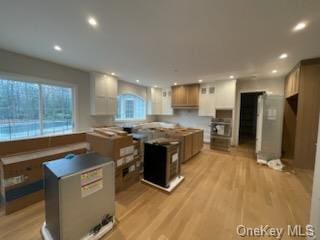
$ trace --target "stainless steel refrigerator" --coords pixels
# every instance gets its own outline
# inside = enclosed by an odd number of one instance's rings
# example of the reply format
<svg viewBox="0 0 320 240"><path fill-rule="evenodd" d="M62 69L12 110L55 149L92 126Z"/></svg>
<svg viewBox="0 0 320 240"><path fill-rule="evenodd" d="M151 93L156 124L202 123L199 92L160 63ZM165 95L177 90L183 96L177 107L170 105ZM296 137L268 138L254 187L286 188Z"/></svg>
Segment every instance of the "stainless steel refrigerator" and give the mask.
<svg viewBox="0 0 320 240"><path fill-rule="evenodd" d="M282 141L283 115L284 107L284 98L283 96L263 94L258 99L257 120L256 143L256 151L258 160L270 161L271 160L280 159L281 155Z"/></svg>

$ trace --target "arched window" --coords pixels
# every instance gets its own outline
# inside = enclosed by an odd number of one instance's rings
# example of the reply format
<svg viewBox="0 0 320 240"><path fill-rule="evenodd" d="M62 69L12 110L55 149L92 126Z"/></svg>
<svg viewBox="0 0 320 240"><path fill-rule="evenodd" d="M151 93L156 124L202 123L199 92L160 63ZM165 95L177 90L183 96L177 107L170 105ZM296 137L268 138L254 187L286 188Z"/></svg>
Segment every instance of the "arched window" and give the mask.
<svg viewBox="0 0 320 240"><path fill-rule="evenodd" d="M146 109L145 104L146 106L144 99L138 96L129 94L122 94L117 97L117 111L116 120L144 120L146 117Z"/></svg>

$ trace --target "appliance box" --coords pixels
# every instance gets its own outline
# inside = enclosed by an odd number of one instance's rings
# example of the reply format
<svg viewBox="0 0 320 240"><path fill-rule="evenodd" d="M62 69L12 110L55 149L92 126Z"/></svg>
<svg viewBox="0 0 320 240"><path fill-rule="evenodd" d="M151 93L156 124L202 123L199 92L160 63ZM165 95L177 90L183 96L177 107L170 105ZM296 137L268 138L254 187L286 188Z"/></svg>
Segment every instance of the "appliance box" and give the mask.
<svg viewBox="0 0 320 240"><path fill-rule="evenodd" d="M180 164L179 143L175 140L171 140L176 142L175 144L165 143L167 144L156 143L165 140L163 139L156 139L145 143L145 148L144 171L144 179L148 181L158 185L166 188L169 187L170 181L176 177L180 175Z"/></svg>

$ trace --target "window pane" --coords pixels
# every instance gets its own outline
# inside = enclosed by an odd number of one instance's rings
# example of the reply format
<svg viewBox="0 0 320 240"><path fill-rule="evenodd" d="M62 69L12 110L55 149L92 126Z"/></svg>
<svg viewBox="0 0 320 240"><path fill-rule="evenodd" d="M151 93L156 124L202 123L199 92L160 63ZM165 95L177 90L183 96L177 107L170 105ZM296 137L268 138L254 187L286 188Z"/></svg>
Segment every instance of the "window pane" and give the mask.
<svg viewBox="0 0 320 240"><path fill-rule="evenodd" d="M19 138L35 136L40 134L39 109L39 86L38 84L15 81L10 80L0 79L0 140L7 140Z"/></svg>
<svg viewBox="0 0 320 240"><path fill-rule="evenodd" d="M128 94L124 94L117 97L117 114L116 119L121 120L138 120L145 119L146 115L145 108L145 101L141 98L137 96Z"/></svg>
<svg viewBox="0 0 320 240"><path fill-rule="evenodd" d="M133 118L134 116L134 101L132 100L125 100L125 118L128 119Z"/></svg>
<svg viewBox="0 0 320 240"><path fill-rule="evenodd" d="M46 85L42 85L43 112L43 134L68 132L71 132L73 128L73 121L72 112L73 106L72 89L70 88L54 86Z"/></svg>

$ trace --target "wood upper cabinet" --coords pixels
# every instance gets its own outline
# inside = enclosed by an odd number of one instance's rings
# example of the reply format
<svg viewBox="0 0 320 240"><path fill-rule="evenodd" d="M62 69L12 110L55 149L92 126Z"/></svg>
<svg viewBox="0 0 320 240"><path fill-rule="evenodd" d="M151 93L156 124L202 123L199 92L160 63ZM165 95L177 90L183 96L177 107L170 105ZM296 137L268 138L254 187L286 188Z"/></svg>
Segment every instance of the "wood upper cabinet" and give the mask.
<svg viewBox="0 0 320 240"><path fill-rule="evenodd" d="M188 85L172 86L172 107L175 108L189 108L187 107L197 108L199 105L199 84L192 84Z"/></svg>
<svg viewBox="0 0 320 240"><path fill-rule="evenodd" d="M298 94L299 90L299 86L300 72L300 67L297 67L287 76L285 86L285 97L287 98L295 95Z"/></svg>

